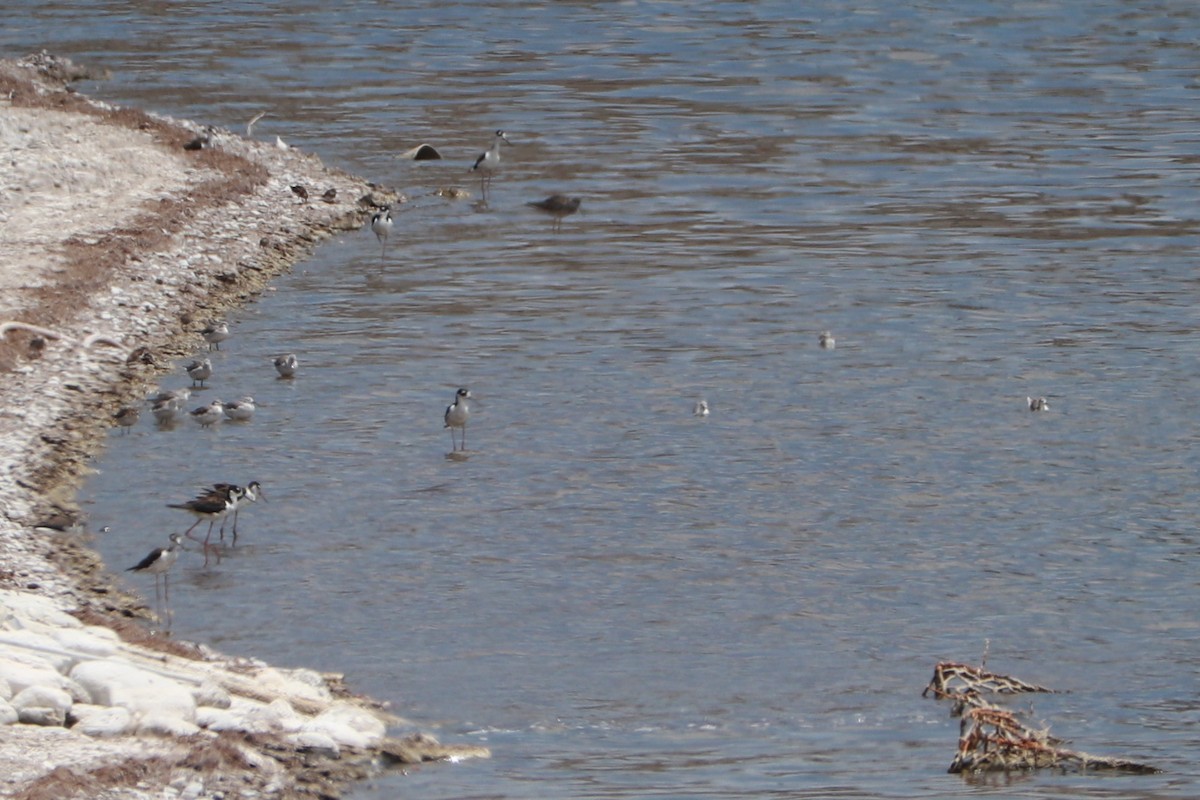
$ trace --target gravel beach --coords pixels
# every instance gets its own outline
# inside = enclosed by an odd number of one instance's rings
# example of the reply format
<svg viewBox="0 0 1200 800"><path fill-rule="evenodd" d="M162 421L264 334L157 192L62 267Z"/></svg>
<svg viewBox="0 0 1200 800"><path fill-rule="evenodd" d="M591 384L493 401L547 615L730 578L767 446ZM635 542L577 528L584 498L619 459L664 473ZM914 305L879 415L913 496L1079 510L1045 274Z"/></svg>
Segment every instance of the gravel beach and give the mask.
<svg viewBox="0 0 1200 800"><path fill-rule="evenodd" d="M73 504L74 491L122 405L139 405L174 360L203 350L202 323L251 298L328 236L362 227L378 205L400 201L395 193L324 166L316 157L273 143L255 142L225 131L95 103L68 89L84 73L67 61L44 54L0 65L0 330L0 571L0 796L21 798L336 797L343 785L388 765L488 754L478 749L439 745L431 736L387 739L386 727L402 721L370 699L353 696L336 675L277 669L258 661L228 658L205 647L158 635L146 600L120 590L88 544L91 533ZM308 202L292 191L293 185L307 186Z"/></svg>

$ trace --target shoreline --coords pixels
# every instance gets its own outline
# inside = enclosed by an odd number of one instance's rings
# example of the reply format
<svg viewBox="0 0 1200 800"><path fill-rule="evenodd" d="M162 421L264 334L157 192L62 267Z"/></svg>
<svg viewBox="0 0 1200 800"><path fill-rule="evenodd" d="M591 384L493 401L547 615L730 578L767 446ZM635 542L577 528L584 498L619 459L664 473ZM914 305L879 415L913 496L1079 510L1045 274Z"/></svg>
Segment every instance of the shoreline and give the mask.
<svg viewBox="0 0 1200 800"><path fill-rule="evenodd" d="M251 301L328 237L363 227L378 205L404 201L393 192L324 165L318 157L213 129L210 147L185 148L203 129L190 123L94 102L70 90L68 82L87 76L69 62L44 54L0 65L0 151L14 167L0 190L0 242L12 257L0 267L0 322L16 320L56 332L61 338L14 329L0 341L0 668L0 720L19 706L20 721L0 727L0 796L136 798L203 795L293 797L336 796L342 786L392 764L489 755L483 748L443 746L427 735L388 740L385 725L401 722L374 700L349 694L338 675L275 668L253 659L232 659L207 648L152 633L146 600L120 589L95 551L72 497L105 442L116 409L140 403L173 362L205 348L198 329L227 310ZM83 676L113 662L169 683L179 695L179 714L120 700L122 686L81 686ZM121 346L80 346L89 334L103 335ZM41 683L24 679L31 664L43 669ZM306 185L310 199L301 201L289 187ZM320 199L326 189L337 189L332 203Z"/></svg>

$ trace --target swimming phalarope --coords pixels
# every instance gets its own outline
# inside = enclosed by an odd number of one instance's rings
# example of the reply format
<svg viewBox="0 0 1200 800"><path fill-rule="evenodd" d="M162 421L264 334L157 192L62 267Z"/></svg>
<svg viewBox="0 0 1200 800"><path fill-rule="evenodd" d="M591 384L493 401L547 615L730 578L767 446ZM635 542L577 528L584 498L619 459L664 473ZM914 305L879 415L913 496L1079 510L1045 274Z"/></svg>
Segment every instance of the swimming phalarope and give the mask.
<svg viewBox="0 0 1200 800"><path fill-rule="evenodd" d="M1046 397L1041 397L1035 398L1027 396L1027 403L1030 411L1048 411L1050 407Z"/></svg>
<svg viewBox="0 0 1200 800"><path fill-rule="evenodd" d="M209 345L210 350L220 350L220 343L226 340L231 336L227 322L219 322L217 323L212 323L202 329L201 334L204 339Z"/></svg>
<svg viewBox="0 0 1200 800"><path fill-rule="evenodd" d="M219 399L215 399L207 405L197 408L190 412L191 418L206 428L222 419L224 415L224 404Z"/></svg>
<svg viewBox="0 0 1200 800"><path fill-rule="evenodd" d="M693 414L696 416L705 417L710 414L710 409L709 405L705 399L700 399L694 404Z"/></svg>
<svg viewBox="0 0 1200 800"><path fill-rule="evenodd" d="M831 331L826 330L821 333L818 338L820 347L824 349L834 349L836 346L836 341L834 336Z"/></svg>
<svg viewBox="0 0 1200 800"><path fill-rule="evenodd" d="M450 428L452 437L452 449L458 449L465 450L465 431L470 412L469 401L472 396L469 390L465 388L459 388L456 393L454 402L446 408L444 416L444 427ZM455 427L461 431L461 444L457 444L454 431Z"/></svg>
<svg viewBox="0 0 1200 800"><path fill-rule="evenodd" d="M253 397L246 396L237 401L227 402L223 404L223 409L226 416L230 419L236 421L248 421L253 417L256 407Z"/></svg>
<svg viewBox="0 0 1200 800"><path fill-rule="evenodd" d="M554 194L541 201L530 202L526 204L551 216L553 220L552 230L560 232L563 219L577 212L581 204L581 197L570 197L560 194Z"/></svg>
<svg viewBox="0 0 1200 800"><path fill-rule="evenodd" d="M381 244L381 261L385 256L388 239L393 228L394 224L390 206L385 206L382 210L373 215L370 225L372 230Z"/></svg>
<svg viewBox="0 0 1200 800"><path fill-rule="evenodd" d="M488 191L492 178L499 168L501 160L500 149L502 142L511 144L503 130L497 130L491 146L477 157L471 169L480 174L482 199L486 204Z"/></svg>
<svg viewBox="0 0 1200 800"><path fill-rule="evenodd" d="M298 360L295 354L287 354L275 358L273 364L278 373L281 378L293 378L298 367Z"/></svg>
<svg viewBox="0 0 1200 800"><path fill-rule="evenodd" d="M203 359L195 360L188 364L185 370L193 382L193 387L198 383L200 388L203 388L204 381L211 377L213 370L211 359L205 358Z"/></svg>

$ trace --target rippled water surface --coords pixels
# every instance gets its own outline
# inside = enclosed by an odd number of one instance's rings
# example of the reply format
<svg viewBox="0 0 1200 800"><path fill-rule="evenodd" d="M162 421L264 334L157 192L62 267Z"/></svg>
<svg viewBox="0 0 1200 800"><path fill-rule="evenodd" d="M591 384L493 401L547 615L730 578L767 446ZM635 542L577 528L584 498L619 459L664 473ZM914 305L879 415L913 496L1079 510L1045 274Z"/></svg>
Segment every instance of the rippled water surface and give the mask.
<svg viewBox="0 0 1200 800"><path fill-rule="evenodd" d="M796 4L791 2L211 3L15 2L0 27L7 55L42 47L113 70L90 94L236 130L265 109L254 135L282 139L408 194L386 260L369 231L334 241L229 320L234 330L203 400L253 395L262 405L251 424L115 434L84 494L107 563L123 568L187 522L167 507L212 481L262 481L270 500L241 514L239 546L214 569L189 553L172 582L175 634L276 662L334 670L447 740L489 745L495 758L385 777L354 789L354 799L485 797L1193 797L1200 793L1197 441L1200 383L1196 266L1200 8L1189 2ZM1017 775L971 782L948 773L958 722L919 693L938 659L977 661L990 640L989 667L1070 691L1033 700L1033 717L1084 750L1151 761L1166 770L1157 776ZM452 458L441 412L461 384L477 397L464 458ZM512 140L486 206L467 167L498 127ZM584 198L559 235L525 203L559 191ZM277 381L268 359L293 350L303 363L295 381ZM417 165L394 156L427 141L447 158ZM431 191L461 185L476 197L451 203ZM1026 411L1026 395L1049 397L1049 413ZM822 329L836 333L836 350L817 347ZM690 413L701 396L713 407L707 419Z"/></svg>

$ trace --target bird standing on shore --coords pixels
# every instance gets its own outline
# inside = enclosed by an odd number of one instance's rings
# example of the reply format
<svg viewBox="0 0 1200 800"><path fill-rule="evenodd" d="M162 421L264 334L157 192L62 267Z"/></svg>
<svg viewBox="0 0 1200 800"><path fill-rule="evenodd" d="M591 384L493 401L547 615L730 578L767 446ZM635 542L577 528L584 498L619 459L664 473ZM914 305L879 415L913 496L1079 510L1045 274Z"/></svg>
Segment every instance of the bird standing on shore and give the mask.
<svg viewBox="0 0 1200 800"><path fill-rule="evenodd" d="M465 450L465 431L470 414L469 403L472 393L466 388L461 388L457 390L454 402L446 408L444 416L444 427L449 428L452 436L452 450ZM457 427L461 432L461 445L457 442L454 431Z"/></svg>
<svg viewBox="0 0 1200 800"><path fill-rule="evenodd" d="M230 337L230 331L227 323L222 321L211 323L201 330L201 334L204 339L209 345L209 350L220 350L220 343L226 340Z"/></svg>
<svg viewBox="0 0 1200 800"><path fill-rule="evenodd" d="M499 169L501 160L500 149L502 142L511 144L503 130L497 130L491 147L478 156L471 169L480 174L482 199L486 204L488 192L492 178Z"/></svg>
<svg viewBox="0 0 1200 800"><path fill-rule="evenodd" d="M161 619L165 593L165 605L169 607L169 582L168 571L178 558L179 550L182 546L182 537L176 533L172 533L169 537L170 544L166 547L155 548L137 564L127 569L126 571L151 573L155 576L156 599L156 611ZM162 580L162 590L160 593L160 575Z"/></svg>
<svg viewBox="0 0 1200 800"><path fill-rule="evenodd" d="M560 194L554 194L543 200L530 202L526 204L551 216L553 220L552 230L556 232L560 231L563 218L577 212L581 204L581 197L570 197Z"/></svg>
<svg viewBox="0 0 1200 800"><path fill-rule="evenodd" d="M275 358L273 364L278 373L280 378L293 378L298 367L298 360L296 354L287 354Z"/></svg>
<svg viewBox="0 0 1200 800"><path fill-rule="evenodd" d="M381 261L385 258L387 242L394 225L390 206L385 206L381 211L374 214L371 220L371 229L377 237L381 244Z"/></svg>
<svg viewBox="0 0 1200 800"><path fill-rule="evenodd" d="M211 377L213 370L211 359L205 358L204 359L194 360L184 368L193 382L193 387L199 384L199 388L203 388L204 381Z"/></svg>
<svg viewBox="0 0 1200 800"><path fill-rule="evenodd" d="M297 184L290 187L292 192L304 203L308 203L309 195L307 189L303 185Z"/></svg>
<svg viewBox="0 0 1200 800"><path fill-rule="evenodd" d="M130 428L138 423L140 416L140 409L134 406L128 406L120 409L113 415L117 425L121 427L123 436Z"/></svg>

